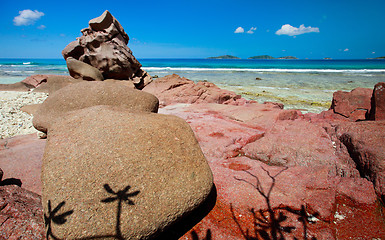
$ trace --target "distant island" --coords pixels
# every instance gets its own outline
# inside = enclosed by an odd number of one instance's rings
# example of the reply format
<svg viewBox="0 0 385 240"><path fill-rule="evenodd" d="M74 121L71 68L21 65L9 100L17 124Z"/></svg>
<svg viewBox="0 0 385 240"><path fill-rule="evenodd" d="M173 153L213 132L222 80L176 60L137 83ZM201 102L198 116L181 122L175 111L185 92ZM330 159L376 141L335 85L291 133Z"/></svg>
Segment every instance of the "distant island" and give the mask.
<svg viewBox="0 0 385 240"><path fill-rule="evenodd" d="M385 59L385 56L381 56L383 57L377 57L373 59Z"/></svg>
<svg viewBox="0 0 385 240"><path fill-rule="evenodd" d="M247 59L299 59L297 58L292 56L288 56L280 57L276 58L268 55L261 55L257 56L250 57Z"/></svg>
<svg viewBox="0 0 385 240"><path fill-rule="evenodd" d="M228 55L222 55L224 56L213 57L209 57L206 59L241 59L237 57L236 56Z"/></svg>
<svg viewBox="0 0 385 240"><path fill-rule="evenodd" d="M257 56L250 57L247 59L276 59L274 57L267 55L261 55Z"/></svg>

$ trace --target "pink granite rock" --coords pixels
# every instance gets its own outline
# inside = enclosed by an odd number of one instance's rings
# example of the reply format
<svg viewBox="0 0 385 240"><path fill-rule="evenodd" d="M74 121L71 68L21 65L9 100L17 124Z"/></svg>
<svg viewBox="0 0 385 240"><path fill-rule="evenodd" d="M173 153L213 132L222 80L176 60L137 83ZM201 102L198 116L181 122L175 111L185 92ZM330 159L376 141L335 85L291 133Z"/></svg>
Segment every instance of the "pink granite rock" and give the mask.
<svg viewBox="0 0 385 240"><path fill-rule="evenodd" d="M41 240L45 238L45 227L43 221L43 213L40 196L37 194L29 191L17 186L0 186L0 239L34 239Z"/></svg>
<svg viewBox="0 0 385 240"><path fill-rule="evenodd" d="M234 93L234 92L222 89L221 89L214 84L209 82L201 82L195 83L192 81L183 77L173 74L158 79L145 87L143 90L144 91L151 93L158 97L161 107L174 103L222 103L227 104L235 101L241 98L241 96Z"/></svg>
<svg viewBox="0 0 385 240"><path fill-rule="evenodd" d="M21 81L23 83L32 87L32 88L36 88L37 87L43 83L47 82L48 75L44 75L39 74L35 75L32 75Z"/></svg>
<svg viewBox="0 0 385 240"><path fill-rule="evenodd" d="M141 69L141 65L137 59L133 56L132 52L127 45L129 38L120 23L106 10L102 15L89 21L89 27L84 29L81 31L83 35L76 40L67 45L62 52L63 58L73 57L73 58L88 64L100 70L105 80L106 79L130 80L135 82L136 87L140 89L153 80L145 71Z"/></svg>
<svg viewBox="0 0 385 240"><path fill-rule="evenodd" d="M255 103L240 106L217 104L173 104L160 109L161 113L174 114L183 118L190 124L199 142L212 170L217 191L217 201L213 210L187 234L180 239L204 239L210 236L214 239L273 239L273 235L282 236L286 239L297 238L335 239L353 236L368 238L385 236L381 217L375 209L379 207L372 183L359 177L351 158L349 164L338 156L332 139L321 125L314 125L300 118L296 120L279 120L282 110ZM256 155L263 145L258 143L266 139L270 139L266 145L279 150L281 155L286 153L291 160L280 166L274 166L268 161L264 162L249 156ZM372 222L363 229L356 227L366 222ZM268 157L273 157L275 153L266 151ZM256 144L253 149L247 147ZM342 173L337 169L344 169ZM280 226L275 229L271 226ZM358 219L352 217L357 215Z"/></svg>
<svg viewBox="0 0 385 240"><path fill-rule="evenodd" d="M8 178L21 179L22 187L30 191L41 194L42 187L40 177L42 164L41 160L43 156L45 144L45 140L38 138L36 134L31 134L27 135L22 135L0 140L0 165L4 173L4 178Z"/></svg>
<svg viewBox="0 0 385 240"><path fill-rule="evenodd" d="M355 121L358 120L364 120L366 119L365 115L369 114L370 108L371 110L371 105L372 89L366 88L357 88L349 92L340 91L334 92L333 97L332 104L330 109L333 109L334 113L339 114L347 118L350 118ZM358 113L355 112L358 111Z"/></svg>
<svg viewBox="0 0 385 240"><path fill-rule="evenodd" d="M363 121L365 122L349 123L341 123L337 125L337 136L342 143L347 147L350 155L357 165L357 168L360 172L361 176L367 178L372 181L378 194L382 195L382 198L385 199L385 161L384 163L385 155L384 151L385 133L385 121Z"/></svg>
<svg viewBox="0 0 385 240"><path fill-rule="evenodd" d="M380 82L375 85L373 92L372 99L372 103L370 115L370 119L373 120L385 120L385 82Z"/></svg>

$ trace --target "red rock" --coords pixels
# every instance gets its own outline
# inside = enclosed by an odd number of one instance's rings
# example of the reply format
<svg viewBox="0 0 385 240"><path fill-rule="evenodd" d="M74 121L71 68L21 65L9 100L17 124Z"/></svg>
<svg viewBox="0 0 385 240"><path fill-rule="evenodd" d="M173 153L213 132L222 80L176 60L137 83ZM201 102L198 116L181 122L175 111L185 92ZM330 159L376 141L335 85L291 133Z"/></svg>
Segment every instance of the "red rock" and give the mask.
<svg viewBox="0 0 385 240"><path fill-rule="evenodd" d="M331 138L321 125L316 125L299 119L294 121L281 121L277 119L282 110L262 108L260 104L251 104L240 106L217 104L178 104L165 107L159 112L175 114L187 120L194 131L212 170L217 191L217 201L213 210L189 232L180 239L203 239L208 236L213 236L213 239L262 239L263 231L256 233L255 229L263 230L253 223L259 221L250 210L255 209L256 216L273 214L277 224L280 214L284 216L278 225L284 229L292 229L291 233L282 233L285 239L297 238L304 239L304 230L308 239L315 237L319 239L335 239L339 236L352 236L356 234L362 238L373 237L381 237L385 229L381 224L382 218L377 212L368 210L379 207L372 183L360 178L353 162L340 161ZM256 144L270 137L269 146L279 148L281 155L288 152L293 162L283 166L274 166L268 165L245 154L248 146L255 144L255 149L247 149L250 155L260 150L261 144ZM367 226L368 233L355 229L359 223L364 224L361 220L356 221L352 218L339 219L340 214L352 216L356 213L359 217L365 208L365 222L371 222L375 224ZM266 219L266 234L272 239L273 229L267 225L275 221ZM342 207L355 202L356 207L342 210ZM341 174L336 168L342 168L346 173ZM353 176L340 178L339 174ZM308 221L300 221L301 216ZM258 135L258 130L265 133ZM333 223L338 220L338 224Z"/></svg>
<svg viewBox="0 0 385 240"><path fill-rule="evenodd" d="M375 120L385 120L385 82L380 82L376 84L373 91L372 102L372 106L370 114L370 119Z"/></svg>
<svg viewBox="0 0 385 240"><path fill-rule="evenodd" d="M144 91L154 94L160 101L160 105L161 107L175 103L229 103L234 102L242 97L231 91L221 89L212 83L206 82L201 82L195 83L192 81L174 74L159 78L146 86L143 90Z"/></svg>
<svg viewBox="0 0 385 240"><path fill-rule="evenodd" d="M48 76L49 75L44 75L38 74L36 75L32 75L28 77L22 81L21 82L27 85L33 87L31 88L35 88L37 87L43 83L47 82Z"/></svg>
<svg viewBox="0 0 385 240"><path fill-rule="evenodd" d="M350 92L338 91L333 93L333 97L332 104L330 109L333 109L334 113L339 114L349 119L353 113L358 110L365 111L366 115L370 112L371 104L372 89L366 88L356 88ZM354 114L354 120L364 120L367 118L362 118L362 114Z"/></svg>
<svg viewBox="0 0 385 240"><path fill-rule="evenodd" d="M29 191L17 186L0 186L0 239L45 239L45 227L43 221L43 213L40 196L37 194Z"/></svg>
<svg viewBox="0 0 385 240"><path fill-rule="evenodd" d="M41 161L44 152L45 140L38 138L36 134L30 134L28 135L22 135L0 140L0 165L4 173L4 178L11 178L20 179L22 183L22 187L30 191L41 194L42 187L40 178L42 162Z"/></svg>
<svg viewBox="0 0 385 240"><path fill-rule="evenodd" d="M357 165L357 167L360 172L361 176L370 179L373 183L378 194L382 195L383 199L385 195L385 161L384 163L385 155L383 142L385 142L385 121L363 121L365 122L347 123L339 123L337 126L337 136L342 143L347 147L350 155Z"/></svg>

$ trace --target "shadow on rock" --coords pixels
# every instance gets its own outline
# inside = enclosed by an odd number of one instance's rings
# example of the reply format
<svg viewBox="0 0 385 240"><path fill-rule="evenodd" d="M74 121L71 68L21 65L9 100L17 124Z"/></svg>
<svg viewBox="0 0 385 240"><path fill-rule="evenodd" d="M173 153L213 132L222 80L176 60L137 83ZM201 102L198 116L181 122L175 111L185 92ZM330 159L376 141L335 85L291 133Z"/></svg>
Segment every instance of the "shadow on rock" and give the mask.
<svg viewBox="0 0 385 240"><path fill-rule="evenodd" d="M259 239L268 240L283 240L288 235L293 234L293 232L297 227L289 224L289 214L294 214L303 227L303 239L306 240L310 239L315 240L317 239L315 237L309 238L308 233L308 224L313 223L311 219L319 215L318 213L312 214L313 215L308 214L304 205L297 209L285 206L281 206L273 208L271 204L271 194L276 182L276 177L286 170L288 169L286 167L274 175L262 167L260 168L269 176L272 181L268 189L264 189L257 175L252 173L247 170L244 171L252 177L256 182L253 182L235 177L234 178L239 181L244 182L252 186L264 199L267 209L262 209L256 210L253 208L249 210L253 220L252 225L253 225L252 229L245 228L242 224L241 220L237 219L233 206L230 203L230 209L232 217L245 240L255 240ZM296 236L294 239L298 239Z"/></svg>

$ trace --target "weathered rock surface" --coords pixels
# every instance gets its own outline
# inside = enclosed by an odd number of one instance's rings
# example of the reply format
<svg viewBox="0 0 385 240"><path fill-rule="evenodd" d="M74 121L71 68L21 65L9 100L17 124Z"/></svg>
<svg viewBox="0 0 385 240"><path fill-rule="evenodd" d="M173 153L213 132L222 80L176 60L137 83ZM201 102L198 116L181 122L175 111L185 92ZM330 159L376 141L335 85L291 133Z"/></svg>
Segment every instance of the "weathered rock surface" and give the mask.
<svg viewBox="0 0 385 240"><path fill-rule="evenodd" d="M65 116L70 111L76 110L98 105L122 106L123 107L130 111L140 111L157 112L158 108L158 99L151 94L134 89L123 83L111 81L107 81L105 82L82 82L69 85L51 94L41 105L35 114L33 120L34 127L40 131L47 132L51 124L58 118Z"/></svg>
<svg viewBox="0 0 385 240"><path fill-rule="evenodd" d="M17 186L0 186L0 239L45 239L45 227L43 221L43 213L41 203L41 199L39 195Z"/></svg>
<svg viewBox="0 0 385 240"><path fill-rule="evenodd" d="M154 237L196 209L207 197L212 189L212 173L189 125L183 120L174 116L150 113L129 113L126 109L107 106L96 106L74 112L54 124L50 130L43 159L42 180L44 185L42 198L45 214L60 205L59 214L66 214L66 223L58 226L53 222L47 222L51 228L50 235L62 239L102 237L114 237L128 239L146 239Z"/></svg>
<svg viewBox="0 0 385 240"><path fill-rule="evenodd" d="M25 84L31 88L35 88L42 84L47 82L48 75L44 75L38 74L36 75L32 75L28 77L22 81L21 82Z"/></svg>
<svg viewBox="0 0 385 240"><path fill-rule="evenodd" d="M45 144L45 140L39 139L35 133L33 134L21 135L10 138L0 139L0 165L4 173L4 179L21 179L22 187L30 191L40 194L42 187L40 178L42 162L41 160L43 156Z"/></svg>
<svg viewBox="0 0 385 240"><path fill-rule="evenodd" d="M336 154L336 148L326 131L321 127L306 121L299 120L297 121L278 121L270 131L264 135L264 137L247 145L243 149L243 154L250 158L261 161L270 165L285 166L304 166L311 167L315 169L322 167L328 168L331 175L336 176L359 177L359 173L355 168L355 163L352 161L346 161L339 158Z"/></svg>
<svg viewBox="0 0 385 240"><path fill-rule="evenodd" d="M333 109L334 113L339 114L354 121L359 120L365 120L370 111L371 107L371 99L373 90L368 88L356 88L350 92L338 91L333 94L332 104L330 109Z"/></svg>
<svg viewBox="0 0 385 240"><path fill-rule="evenodd" d="M341 123L336 126L337 136L342 143L347 147L350 155L357 165L357 167L360 172L361 176L366 178L372 181L378 194L382 195L382 198L385 199L385 154L384 150L385 136L385 121L366 121L353 124L354 123Z"/></svg>
<svg viewBox="0 0 385 240"><path fill-rule="evenodd" d="M131 80L135 82L136 87L140 89L153 80L146 72L141 69L141 65L137 59L133 56L132 52L127 45L129 38L120 23L106 10L100 17L93 19L89 21L89 27L82 30L83 35L76 40L67 45L62 52L64 58L72 57L87 64L99 69L105 79Z"/></svg>
<svg viewBox="0 0 385 240"><path fill-rule="evenodd" d="M144 91L151 93L158 97L160 101L160 107L164 106L169 105L173 103L200 103L204 102L209 103L226 103L224 104L234 102L242 97L231 91L221 89L214 84L209 82L201 82L195 83L188 79L179 76L175 74L172 74L158 79L145 87L143 90Z"/></svg>
<svg viewBox="0 0 385 240"><path fill-rule="evenodd" d="M295 120L279 120L282 110L254 103L240 106L217 104L180 104L170 105L160 109L161 113L174 114L183 118L190 124L212 169L218 196L214 209L182 239L203 239L209 235L214 239L271 239L274 234L278 235L282 233L285 239L297 238L301 239L314 237L318 239L344 239L352 237L371 238L380 238L385 237L383 218L378 210L379 207L373 185L367 180L359 177L353 161L349 157L341 158L333 139L327 134L322 125L313 125L300 116ZM265 162L247 155L258 155L259 148L257 142L269 142L276 151L264 150L267 157ZM279 162L278 166L272 166L271 159L287 152L292 153L287 156L290 161ZM313 146L306 149L306 145ZM337 170L343 168L343 172ZM278 229L271 226L279 226Z"/></svg>
<svg viewBox="0 0 385 240"><path fill-rule="evenodd" d="M103 81L104 79L100 71L96 68L88 64L81 61L77 60L72 57L67 57L66 61L67 67L71 76L77 79L81 79L89 81Z"/></svg>
<svg viewBox="0 0 385 240"><path fill-rule="evenodd" d="M379 82L374 86L371 105L370 118L372 120L385 120L385 82Z"/></svg>
<svg viewBox="0 0 385 240"><path fill-rule="evenodd" d="M37 85L35 89L32 90L35 92L39 92L52 93L58 90L59 89L71 84L80 82L81 80L75 79L70 76L60 75L38 75L45 79L41 81L41 84Z"/></svg>

